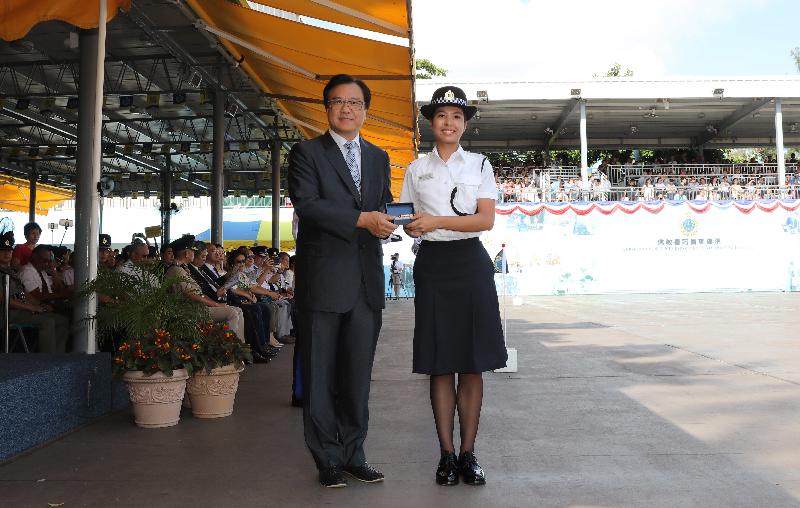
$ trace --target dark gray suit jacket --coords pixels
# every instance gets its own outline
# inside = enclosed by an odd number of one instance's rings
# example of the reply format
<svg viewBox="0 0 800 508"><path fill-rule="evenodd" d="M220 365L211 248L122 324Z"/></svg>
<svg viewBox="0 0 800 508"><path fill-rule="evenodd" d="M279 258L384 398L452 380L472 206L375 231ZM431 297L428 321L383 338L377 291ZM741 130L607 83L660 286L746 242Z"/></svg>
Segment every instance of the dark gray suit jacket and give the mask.
<svg viewBox="0 0 800 508"><path fill-rule="evenodd" d="M353 308L362 284L365 288L368 304L374 309L382 309L384 305L383 251L381 241L366 230L355 226L361 211L384 211L386 203L392 202L390 186L390 165L387 153L360 137L362 190L360 197L341 151L331 136L327 133L316 138L298 143L292 148L289 159L288 184L289 194L299 218L297 245L295 301L300 308L308 310L343 313Z"/></svg>

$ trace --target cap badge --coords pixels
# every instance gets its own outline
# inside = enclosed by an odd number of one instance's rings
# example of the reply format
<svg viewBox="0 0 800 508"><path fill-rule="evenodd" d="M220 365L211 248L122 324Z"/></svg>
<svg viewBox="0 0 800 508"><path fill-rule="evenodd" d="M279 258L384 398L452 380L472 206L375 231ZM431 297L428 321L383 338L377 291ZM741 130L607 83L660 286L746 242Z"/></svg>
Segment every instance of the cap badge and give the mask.
<svg viewBox="0 0 800 508"><path fill-rule="evenodd" d="M444 99L451 102L455 100L455 96L454 92L450 89L448 89L448 90L444 95Z"/></svg>

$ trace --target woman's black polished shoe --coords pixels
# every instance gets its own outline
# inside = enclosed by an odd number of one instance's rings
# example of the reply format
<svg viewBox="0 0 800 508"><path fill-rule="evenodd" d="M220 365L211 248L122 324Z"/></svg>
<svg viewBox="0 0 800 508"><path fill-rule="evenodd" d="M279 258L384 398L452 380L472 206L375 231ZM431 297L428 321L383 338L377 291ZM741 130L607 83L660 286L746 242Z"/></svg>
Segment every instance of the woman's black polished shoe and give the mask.
<svg viewBox="0 0 800 508"><path fill-rule="evenodd" d="M454 452L443 452L436 473L436 484L444 486L449 486L458 484L459 480L458 460Z"/></svg>
<svg viewBox="0 0 800 508"><path fill-rule="evenodd" d="M486 483L484 471L483 470L472 451L463 451L458 460L460 473L465 484L472 485L483 485Z"/></svg>

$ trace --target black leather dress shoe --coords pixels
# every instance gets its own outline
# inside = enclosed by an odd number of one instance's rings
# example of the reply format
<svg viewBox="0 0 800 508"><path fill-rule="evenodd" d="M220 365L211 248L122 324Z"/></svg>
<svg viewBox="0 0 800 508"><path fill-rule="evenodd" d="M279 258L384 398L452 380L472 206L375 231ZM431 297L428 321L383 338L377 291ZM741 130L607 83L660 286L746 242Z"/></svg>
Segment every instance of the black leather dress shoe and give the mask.
<svg viewBox="0 0 800 508"><path fill-rule="evenodd" d="M459 483L459 479L458 460L456 456L452 451L448 453L443 453L436 472L436 482L438 485L447 486L455 485Z"/></svg>
<svg viewBox="0 0 800 508"><path fill-rule="evenodd" d="M478 462L473 452L469 451L464 451L461 455L458 460L461 475L465 484L474 485L483 485L486 483L484 471Z"/></svg>
<svg viewBox="0 0 800 508"><path fill-rule="evenodd" d="M347 486L347 482L343 474L342 468L339 466L331 466L320 470L319 475L319 481L324 487L331 488L339 488Z"/></svg>
<svg viewBox="0 0 800 508"><path fill-rule="evenodd" d="M356 479L363 482L370 483L382 482L384 479L383 473L366 463L362 464L362 465L354 467L345 467L344 471Z"/></svg>
<svg viewBox="0 0 800 508"><path fill-rule="evenodd" d="M265 356L258 352L254 351L252 351L253 361L253 363L259 364L260 363L269 363L271 359Z"/></svg>

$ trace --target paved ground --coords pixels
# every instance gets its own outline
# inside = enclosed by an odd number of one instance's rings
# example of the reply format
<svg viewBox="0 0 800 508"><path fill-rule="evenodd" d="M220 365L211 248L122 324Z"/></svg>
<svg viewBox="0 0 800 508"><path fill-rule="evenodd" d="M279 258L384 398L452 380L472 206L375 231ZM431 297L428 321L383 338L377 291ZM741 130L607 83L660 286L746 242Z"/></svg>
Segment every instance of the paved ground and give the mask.
<svg viewBox="0 0 800 508"><path fill-rule="evenodd" d="M432 480L438 453L427 397L427 379L410 373L411 302L390 302L378 351L371 400L371 429L367 443L368 458L388 475L386 483L373 485L356 484L332 492L317 486L312 462L302 443L300 411L288 405L291 351L285 351L274 363L250 367L242 380L234 416L218 421L200 421L186 413L178 427L160 430L138 430L127 413L115 414L0 468L0 507L46 507L48 503L64 503L63 507L281 507L285 506L466 507L799 507L800 497L800 294L755 294L640 295L531 298L507 312L510 345L519 349L519 373L487 375L484 415L476 451L489 475L486 487L437 487Z"/></svg>

